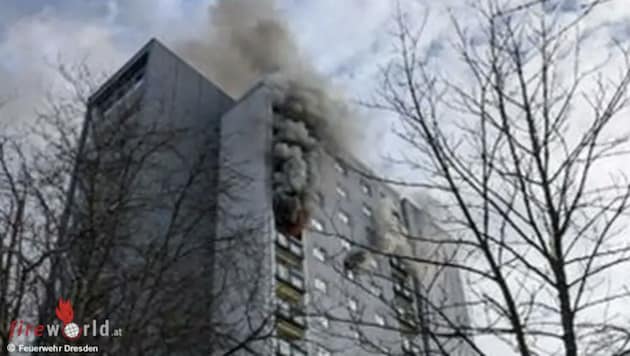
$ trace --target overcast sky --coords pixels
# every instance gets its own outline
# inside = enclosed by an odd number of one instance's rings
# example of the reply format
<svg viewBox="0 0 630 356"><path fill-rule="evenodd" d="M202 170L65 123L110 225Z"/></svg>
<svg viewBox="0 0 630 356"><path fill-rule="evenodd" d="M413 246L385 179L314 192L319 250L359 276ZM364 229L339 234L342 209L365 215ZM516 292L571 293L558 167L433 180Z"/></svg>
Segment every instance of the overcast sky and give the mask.
<svg viewBox="0 0 630 356"><path fill-rule="evenodd" d="M84 61L95 71L112 72L151 37L157 37L168 44L199 32L207 18L208 6L213 0L28 0L2 0L0 10L0 97L11 99L0 122L0 127L30 116L42 99L43 93L54 90L57 77L55 67L59 62L74 63ZM391 51L390 22L395 0L278 0L279 6L287 18L300 46L311 58L316 67L348 92L351 97L364 99L372 91L378 64L383 64ZM454 56L448 50L447 38L453 33L447 10L451 12L474 31L476 24L466 13L467 0L402 0L403 3L420 3L430 14L424 38L426 49L432 54L443 69L456 68ZM606 44L612 35L630 35L630 6L623 6L624 1L616 1L592 16L593 24L605 27L605 35L592 45L595 49ZM550 0L557 5L556 11L569 13L578 10L583 0ZM380 122L377 130L382 137L388 123ZM523 0L512 0L517 4Z"/></svg>

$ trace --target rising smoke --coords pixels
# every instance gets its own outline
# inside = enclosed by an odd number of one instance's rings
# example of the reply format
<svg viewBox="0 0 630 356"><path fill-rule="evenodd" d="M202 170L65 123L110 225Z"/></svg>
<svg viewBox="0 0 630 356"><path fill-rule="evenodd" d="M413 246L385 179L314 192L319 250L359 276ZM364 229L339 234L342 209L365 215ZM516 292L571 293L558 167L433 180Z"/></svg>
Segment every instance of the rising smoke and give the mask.
<svg viewBox="0 0 630 356"><path fill-rule="evenodd" d="M274 106L274 145L273 149L274 167L273 183L274 187L274 208L278 225L287 229L289 233L298 234L305 223L313 196L313 188L317 180L316 161L324 146L333 151L352 151L358 130L353 128L354 122L346 105L336 98L340 97L299 50L286 22L277 9L273 0L222 0L211 8L207 31L202 37L180 43L177 50L233 97L238 98L255 83L262 79L272 91Z"/></svg>

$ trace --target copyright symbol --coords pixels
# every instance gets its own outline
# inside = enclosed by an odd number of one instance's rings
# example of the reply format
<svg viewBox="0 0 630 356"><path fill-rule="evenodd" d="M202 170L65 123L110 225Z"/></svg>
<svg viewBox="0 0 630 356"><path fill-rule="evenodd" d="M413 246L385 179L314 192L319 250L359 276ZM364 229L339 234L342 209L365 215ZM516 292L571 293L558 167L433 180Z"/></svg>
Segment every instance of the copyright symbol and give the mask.
<svg viewBox="0 0 630 356"><path fill-rule="evenodd" d="M14 352L16 349L15 345L11 343L10 342L7 346L8 353L9 352Z"/></svg>

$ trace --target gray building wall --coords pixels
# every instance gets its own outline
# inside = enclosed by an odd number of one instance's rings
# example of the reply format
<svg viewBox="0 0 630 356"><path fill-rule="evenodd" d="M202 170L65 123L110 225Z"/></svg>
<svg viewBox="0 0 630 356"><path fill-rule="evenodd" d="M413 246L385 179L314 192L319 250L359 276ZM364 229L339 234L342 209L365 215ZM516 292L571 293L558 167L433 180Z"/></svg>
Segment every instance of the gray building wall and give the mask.
<svg viewBox="0 0 630 356"><path fill-rule="evenodd" d="M272 128L272 113L269 94L264 86L256 86L241 98L231 110L223 116L221 128L219 186L221 191L219 197L219 217L216 236L221 242L217 243L214 278L225 282L215 287L214 294L221 297L213 322L236 340L245 340L253 336L268 335L273 328L273 320L268 317L274 313L272 288L274 284L273 255L274 224L272 219L270 155ZM272 340L263 338L261 342L250 342L247 348L251 351L266 354L271 352Z"/></svg>
<svg viewBox="0 0 630 356"><path fill-rule="evenodd" d="M344 270L343 262L349 251L369 245L367 238L367 228L374 229L373 219L362 211L366 207L375 212L382 196L396 196L389 188L366 179L351 168L357 166L358 162L338 159L327 155L322 155L319 167L320 180L318 189L322 197L320 207L314 214L313 218L323 225L323 232L312 228L306 238L307 271L310 294L310 312L316 314L325 314L330 321L328 327L323 327L317 322L312 323L309 335L314 344L311 349L314 356L321 347L334 354L353 355L383 354L387 350L393 353L400 352L400 337L393 309L390 304L382 302L381 298L388 300L393 300L393 288L389 277L390 271L389 260L383 256L375 256L377 266L370 273L354 273L354 280L350 279ZM329 287L326 294L317 291L313 284L316 277L324 280ZM323 248L329 258L325 261L318 260L314 255L315 248ZM356 313L349 309L350 298L356 299L358 306ZM377 323L376 318L377 314L385 319L386 324L382 326ZM363 325L359 331L359 340L355 340L356 334L353 325ZM347 214L349 221L348 225L341 219L339 213ZM368 186L370 193L363 191L361 184ZM378 288L382 293L380 298L372 288ZM346 193L345 197L339 194L337 187ZM343 239L348 242L344 247Z"/></svg>
<svg viewBox="0 0 630 356"><path fill-rule="evenodd" d="M343 261L350 250L370 245L367 231L375 228L373 217L366 214L365 208L375 214L382 199L389 199L397 203L395 208L402 221L412 234L434 234L437 238L441 232L420 209L410 202L402 200L396 191L384 184L367 179L356 170L365 171L361 163L346 155L341 159L322 153L319 160L318 179L319 207L312 214L312 225L302 234L306 291L305 312L307 316L305 344L300 343L312 356L327 351L335 355L404 354L402 338L408 338L416 352L424 350L427 341L418 335L421 309L417 295L409 302L415 315L416 333L401 335L400 330L409 327L400 325L395 309L390 301L395 300L391 261L387 256L375 256L376 264L371 271L355 273L353 279L349 278L343 266ZM265 87L257 84L223 119L221 152L223 168L221 174L231 181L234 175L245 178L247 183L236 185L221 210L228 213L220 221L219 236L244 225L238 221L248 215L258 216L257 231L265 232L242 241L244 247L255 246L256 254L241 257L230 256L227 261L245 261L241 267L257 278L262 277L265 282L259 284L259 302L267 308L273 308L275 296L275 256L279 247L272 242L276 233L273 222L272 209L270 152L272 140L272 103ZM463 299L462 288L455 289L457 270L446 273L451 278L440 277L441 286L454 294L448 298ZM232 279L240 281L234 288L233 301L242 300L247 294L246 281L238 278L235 273ZM245 309L232 309L225 319L241 320ZM324 294L315 287L315 279L326 281L327 290ZM327 257L324 262L314 255L315 248L324 250ZM261 320L271 309L261 308L253 320ZM357 301L357 312L351 312L348 308L350 298ZM444 297L443 290L439 293L433 293L425 298L438 299ZM345 223L339 216L340 211L347 215L350 223ZM354 339L356 328L352 325L360 325L358 341ZM377 315L385 319L386 325L380 325L376 320ZM322 325L322 315L328 319L328 328ZM416 275L418 283L429 277ZM466 310L456 311L467 319ZM337 188L345 191L345 197L340 195ZM418 286L417 293L425 292ZM248 330L245 326L242 330L245 335ZM251 263L252 259L263 263ZM428 274L436 272L427 270Z"/></svg>
<svg viewBox="0 0 630 356"><path fill-rule="evenodd" d="M107 260L108 278L123 280L143 273L144 281L127 280L125 289L114 289L106 293L110 303L118 303L117 314L110 316L112 325L147 321L146 327L130 343L139 350L152 343L164 344L163 350L153 350L153 354L208 354L212 345L198 342L209 337L202 334L208 328L211 312L215 231L217 217L218 171L221 115L233 105L233 100L158 42L153 39L96 92L90 99L86 139L84 146L85 162L98 158L104 175L96 185L101 192L97 197L104 210L120 207L115 224L102 234L116 236L109 239L115 246ZM89 198L77 187L77 202L74 225L80 230ZM162 330L186 330L184 326L196 331L170 335L171 339L158 336ZM90 170L84 164L75 180L90 180ZM79 264L89 265L91 260L82 261L87 244L74 254ZM125 306L144 305L144 309L126 310ZM156 293L150 289L153 282L161 284ZM122 188L124 192L121 201L117 196ZM135 350L124 350L131 355Z"/></svg>

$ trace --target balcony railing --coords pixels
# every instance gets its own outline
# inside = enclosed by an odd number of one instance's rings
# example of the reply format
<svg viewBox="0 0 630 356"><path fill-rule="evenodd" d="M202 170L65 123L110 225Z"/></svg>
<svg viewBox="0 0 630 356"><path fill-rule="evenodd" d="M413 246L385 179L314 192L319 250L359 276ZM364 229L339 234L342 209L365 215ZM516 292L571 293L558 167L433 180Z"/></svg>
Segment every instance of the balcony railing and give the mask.
<svg viewBox="0 0 630 356"><path fill-rule="evenodd" d="M413 300L413 293L411 289L411 288L406 285L401 281L398 281L394 282L394 292L398 295L399 295L408 300Z"/></svg>
<svg viewBox="0 0 630 356"><path fill-rule="evenodd" d="M392 256L390 259L390 265L395 269L405 274L408 272L398 256Z"/></svg>
<svg viewBox="0 0 630 356"><path fill-rule="evenodd" d="M299 305L295 305L283 300L279 300L277 311L277 316L285 320L293 323L300 327L304 328L306 325L303 309Z"/></svg>
<svg viewBox="0 0 630 356"><path fill-rule="evenodd" d="M276 345L276 355L281 356L307 356L307 353L300 347L286 340L278 339Z"/></svg>
<svg viewBox="0 0 630 356"><path fill-rule="evenodd" d="M420 348L407 338L403 338L402 345L402 349L405 355L420 355L421 350L420 349Z"/></svg>
<svg viewBox="0 0 630 356"><path fill-rule="evenodd" d="M397 317L399 321L412 329L416 329L417 325L417 323L414 317L414 313L412 311L402 307L396 307L396 311Z"/></svg>
<svg viewBox="0 0 630 356"><path fill-rule="evenodd" d="M276 244L287 251L288 251L293 255L301 259L304 257L303 247L301 243L297 240L279 232L276 235Z"/></svg>
<svg viewBox="0 0 630 356"><path fill-rule="evenodd" d="M277 278L282 281L288 284L296 289L301 292L304 292L305 288L304 278L301 272L295 269L286 265L281 264L277 264L276 273Z"/></svg>

